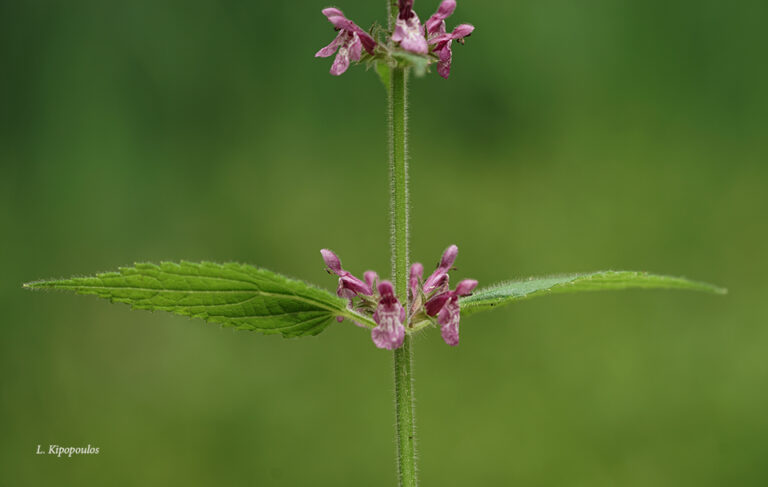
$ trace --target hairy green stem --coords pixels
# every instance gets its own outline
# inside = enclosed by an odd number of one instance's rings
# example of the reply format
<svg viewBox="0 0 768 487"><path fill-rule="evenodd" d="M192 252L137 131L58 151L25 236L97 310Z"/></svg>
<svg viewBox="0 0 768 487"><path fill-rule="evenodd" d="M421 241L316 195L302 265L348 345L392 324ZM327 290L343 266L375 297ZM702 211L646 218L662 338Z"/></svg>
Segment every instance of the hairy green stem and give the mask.
<svg viewBox="0 0 768 487"><path fill-rule="evenodd" d="M389 91L390 186L391 194L391 225L392 273L398 298L405 306L407 314L408 280L408 189L406 141L407 131L406 109L407 105L407 70L403 68L391 68ZM411 335L406 334L402 348L394 350L394 368L396 424L397 466L398 479L400 487L413 487L417 486L413 396L412 353ZM389 29L393 31L398 12L398 0L387 0ZM410 319L406 316L406 325Z"/></svg>
<svg viewBox="0 0 768 487"><path fill-rule="evenodd" d="M411 335L406 335L403 346L395 351L395 379L396 419L398 458L398 478L400 487L415 487L417 483L413 399L413 381L411 363Z"/></svg>
<svg viewBox="0 0 768 487"><path fill-rule="evenodd" d="M391 73L389 103L391 123L390 128L391 147L390 152L391 227L392 265L392 273L398 298L403 305L407 304L408 268L408 190L406 147L406 70L402 68L393 68Z"/></svg>
<svg viewBox="0 0 768 487"><path fill-rule="evenodd" d="M390 142L390 160L392 231L392 272L399 301L407 308L408 288L408 204L406 140L406 108L407 71L403 68L392 68L389 91ZM416 475L412 361L412 349L411 336L407 333L402 347L394 351L394 367L396 418L396 435L399 485L403 487L413 487L417 486Z"/></svg>

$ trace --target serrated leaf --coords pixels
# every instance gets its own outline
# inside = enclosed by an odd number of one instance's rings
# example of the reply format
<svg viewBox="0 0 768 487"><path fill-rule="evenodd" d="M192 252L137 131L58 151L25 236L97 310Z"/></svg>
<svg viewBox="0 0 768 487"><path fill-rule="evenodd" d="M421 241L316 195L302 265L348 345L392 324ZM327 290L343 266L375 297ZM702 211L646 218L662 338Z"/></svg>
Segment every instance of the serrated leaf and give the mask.
<svg viewBox="0 0 768 487"><path fill-rule="evenodd" d="M219 264L208 262L196 263L186 262L176 263L164 262L159 265L144 263L122 268L117 272L102 273L91 277L74 277L69 279L40 281L24 284L25 288L70 290L80 294L96 295L114 302L126 303L137 309L166 311L240 329L257 331L267 334L281 333L285 337L315 335L321 332L339 315L369 324L369 320L347 309L345 301L326 291L263 269L236 263Z"/></svg>
<svg viewBox="0 0 768 487"><path fill-rule="evenodd" d="M543 295L585 291L616 290L633 288L684 289L722 294L726 294L727 290L705 283L693 281L683 278L649 274L644 272L624 271L601 271L587 274L577 274L527 279L529 280L507 282L484 288L460 300L461 314L465 315L503 305L515 301Z"/></svg>

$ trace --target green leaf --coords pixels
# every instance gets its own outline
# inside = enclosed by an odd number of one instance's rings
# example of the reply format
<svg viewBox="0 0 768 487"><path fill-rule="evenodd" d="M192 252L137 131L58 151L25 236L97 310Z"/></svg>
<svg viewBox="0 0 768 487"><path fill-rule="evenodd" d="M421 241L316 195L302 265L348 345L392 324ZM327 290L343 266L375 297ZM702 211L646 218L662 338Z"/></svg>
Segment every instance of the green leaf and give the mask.
<svg viewBox="0 0 768 487"><path fill-rule="evenodd" d="M285 337L315 335L321 332L339 315L375 327L371 320L348 309L344 300L326 291L263 269L236 263L217 264L209 262L195 263L188 262L174 263L164 262L159 265L144 263L122 268L117 272L102 273L91 277L74 277L69 279L40 281L24 284L25 288L70 290L80 294L91 294L116 302L125 303L137 309L166 311L240 329L257 331L267 334L281 333Z"/></svg>
<svg viewBox="0 0 768 487"><path fill-rule="evenodd" d="M381 61L375 62L375 70L384 86L388 93L389 92L390 86L390 68L387 63Z"/></svg>
<svg viewBox="0 0 768 487"><path fill-rule="evenodd" d="M530 279L503 283L482 289L460 300L461 314L465 315L503 305L515 301L543 295L587 291L613 290L636 288L683 289L721 294L726 294L728 290L708 284L677 277L664 276L632 271L601 271L593 273L556 276Z"/></svg>
<svg viewBox="0 0 768 487"><path fill-rule="evenodd" d="M418 77L424 76L427 73L429 64L435 59L434 57L419 55L402 50L391 51L391 57L395 59L400 67L409 67L413 69L414 74Z"/></svg>

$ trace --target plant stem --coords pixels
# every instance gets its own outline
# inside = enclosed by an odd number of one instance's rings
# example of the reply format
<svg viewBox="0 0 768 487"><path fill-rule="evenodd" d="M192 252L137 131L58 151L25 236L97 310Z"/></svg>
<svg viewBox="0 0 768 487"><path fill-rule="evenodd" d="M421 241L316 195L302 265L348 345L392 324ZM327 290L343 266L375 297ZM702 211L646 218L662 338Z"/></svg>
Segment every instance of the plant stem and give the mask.
<svg viewBox="0 0 768 487"><path fill-rule="evenodd" d="M403 68L391 68L389 91L389 111L390 167L392 272L397 294L406 311L406 325L409 321L407 300L408 294L408 187L406 148L407 124L406 114L407 100L407 71ZM394 351L394 370L396 417L396 434L398 479L400 487L413 487L417 485L416 469L411 336L406 334L402 347ZM387 0L389 29L393 31L398 12L398 0Z"/></svg>
<svg viewBox="0 0 768 487"><path fill-rule="evenodd" d="M407 70L399 67L391 70L389 97L390 137L390 169L392 228L392 272L396 290L400 301L408 312L408 203L406 143L406 106ZM407 333L402 347L394 351L394 367L396 418L396 434L399 486L404 487L415 487L417 483L416 479L412 360L412 349L411 336ZM406 315L406 327L408 322Z"/></svg>
<svg viewBox="0 0 768 487"><path fill-rule="evenodd" d="M413 387L411 363L411 335L406 335L403 346L394 352L395 359L395 383L397 440L398 456L398 478L400 487L415 487L417 483L416 471L414 418L413 403Z"/></svg>
<svg viewBox="0 0 768 487"><path fill-rule="evenodd" d="M390 151L390 188L391 192L392 232L391 240L392 252L392 272L398 298L404 307L407 301L408 273L408 202L406 144L406 70L402 68L392 68L390 83L389 105L391 122L390 129L391 144Z"/></svg>

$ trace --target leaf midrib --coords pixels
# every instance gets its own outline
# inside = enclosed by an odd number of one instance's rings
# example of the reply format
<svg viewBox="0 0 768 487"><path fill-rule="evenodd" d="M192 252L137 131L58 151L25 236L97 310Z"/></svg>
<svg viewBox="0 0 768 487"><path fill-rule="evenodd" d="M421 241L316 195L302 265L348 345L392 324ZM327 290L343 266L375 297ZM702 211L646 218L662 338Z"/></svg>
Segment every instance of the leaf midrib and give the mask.
<svg viewBox="0 0 768 487"><path fill-rule="evenodd" d="M77 290L83 288L107 291L117 289L134 291L151 292L196 293L203 293L207 294L216 293L221 294L232 293L254 293L261 296L280 297L300 301L317 306L334 314L339 312L339 308L331 308L323 302L317 301L294 294L286 294L262 291L257 289L237 290L189 290L161 288L163 289L146 288L131 286L100 286L82 284L78 285L66 285L44 286L62 289ZM248 300L242 302L233 304L242 304ZM188 305L191 307L200 305Z"/></svg>

